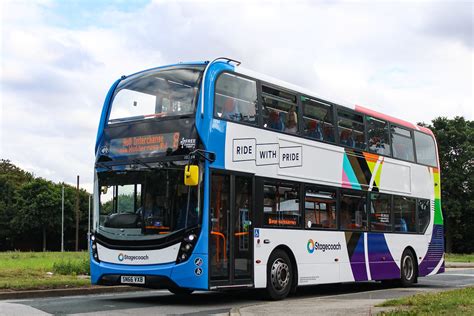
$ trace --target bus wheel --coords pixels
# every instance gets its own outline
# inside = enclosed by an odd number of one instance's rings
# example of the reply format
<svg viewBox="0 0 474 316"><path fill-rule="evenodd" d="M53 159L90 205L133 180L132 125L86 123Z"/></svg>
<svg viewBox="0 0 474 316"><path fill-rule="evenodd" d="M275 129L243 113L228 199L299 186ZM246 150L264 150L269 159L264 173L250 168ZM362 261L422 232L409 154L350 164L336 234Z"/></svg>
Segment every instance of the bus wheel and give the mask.
<svg viewBox="0 0 474 316"><path fill-rule="evenodd" d="M192 294L193 292L193 290L185 288L177 287L171 287L167 289L172 293L176 295L182 296L186 296Z"/></svg>
<svg viewBox="0 0 474 316"><path fill-rule="evenodd" d="M415 258L410 250L405 250L402 256L401 265L401 285L405 287L409 286L416 282L417 276L417 264Z"/></svg>
<svg viewBox="0 0 474 316"><path fill-rule="evenodd" d="M270 299L275 300L280 300L285 298L289 293L291 288L292 282L292 269L291 262L286 252L277 248L270 256L267 267L267 293Z"/></svg>

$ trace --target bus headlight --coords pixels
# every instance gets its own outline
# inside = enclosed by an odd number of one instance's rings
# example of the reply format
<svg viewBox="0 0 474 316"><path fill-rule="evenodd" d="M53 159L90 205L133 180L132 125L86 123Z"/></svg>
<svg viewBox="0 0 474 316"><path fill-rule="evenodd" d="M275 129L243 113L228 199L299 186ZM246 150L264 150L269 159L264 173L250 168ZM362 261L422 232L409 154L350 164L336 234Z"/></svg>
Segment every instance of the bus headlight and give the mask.
<svg viewBox="0 0 474 316"><path fill-rule="evenodd" d="M181 263L189 259L195 246L197 242L197 236L198 232L196 231L191 231L186 233L180 246L178 255L176 261L176 263Z"/></svg>
<svg viewBox="0 0 474 316"><path fill-rule="evenodd" d="M91 250L93 258L98 262L99 262L99 259L97 245L95 235L91 235L91 239L90 237L91 243Z"/></svg>

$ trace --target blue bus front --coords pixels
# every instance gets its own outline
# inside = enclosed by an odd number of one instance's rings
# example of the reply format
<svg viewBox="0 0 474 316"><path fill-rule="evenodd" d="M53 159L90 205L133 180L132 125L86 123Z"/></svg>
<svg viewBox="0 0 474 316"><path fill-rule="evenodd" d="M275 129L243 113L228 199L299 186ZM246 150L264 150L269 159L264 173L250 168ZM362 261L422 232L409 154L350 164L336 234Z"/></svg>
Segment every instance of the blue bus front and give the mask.
<svg viewBox="0 0 474 316"><path fill-rule="evenodd" d="M188 289L208 289L207 253L208 245L208 230L204 208L204 161L191 154L202 147L196 128L196 108L205 64L181 64L141 72L121 79L112 86L105 102L97 137L94 191L94 231L91 237L91 279L93 284L109 285L128 284L153 288L167 288L171 290ZM201 166L200 183L196 186L184 186L184 168L190 161Z"/></svg>

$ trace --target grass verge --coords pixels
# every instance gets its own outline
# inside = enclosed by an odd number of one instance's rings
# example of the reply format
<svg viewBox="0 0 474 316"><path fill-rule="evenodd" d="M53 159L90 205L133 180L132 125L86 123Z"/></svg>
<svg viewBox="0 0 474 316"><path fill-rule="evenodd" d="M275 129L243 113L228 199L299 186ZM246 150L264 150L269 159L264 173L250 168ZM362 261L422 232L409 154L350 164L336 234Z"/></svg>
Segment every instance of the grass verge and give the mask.
<svg viewBox="0 0 474 316"><path fill-rule="evenodd" d="M474 263L474 254L450 254L446 253L445 256L445 260L448 262L459 262Z"/></svg>
<svg viewBox="0 0 474 316"><path fill-rule="evenodd" d="M22 290L41 289L64 288L90 286L90 282L89 278L83 275L89 274L89 259L87 252L18 252L5 252L0 254L0 291L11 290Z"/></svg>
<svg viewBox="0 0 474 316"><path fill-rule="evenodd" d="M376 306L379 307L396 307L395 310L387 312L382 312L378 315L388 315L392 316L397 315L474 315L474 287L467 288L459 289L448 291L435 293L419 294L412 296L398 299L390 300Z"/></svg>

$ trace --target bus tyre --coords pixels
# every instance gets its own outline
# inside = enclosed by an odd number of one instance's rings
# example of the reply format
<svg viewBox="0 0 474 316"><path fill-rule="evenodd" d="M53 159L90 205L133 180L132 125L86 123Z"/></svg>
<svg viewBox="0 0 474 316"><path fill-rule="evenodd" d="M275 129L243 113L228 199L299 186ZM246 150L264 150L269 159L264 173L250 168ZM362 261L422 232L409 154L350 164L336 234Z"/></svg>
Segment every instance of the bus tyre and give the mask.
<svg viewBox="0 0 474 316"><path fill-rule="evenodd" d="M401 275L400 282L403 287L407 287L413 285L411 284L416 283L417 275L417 263L415 258L413 254L410 250L405 250L402 256L401 265Z"/></svg>
<svg viewBox="0 0 474 316"><path fill-rule="evenodd" d="M193 292L193 290L185 288L177 287L170 287L168 290L172 293L176 295L183 296L191 295Z"/></svg>
<svg viewBox="0 0 474 316"><path fill-rule="evenodd" d="M285 298L290 292L293 280L292 269L291 262L286 252L280 249L277 249L271 253L267 266L267 294L269 299L274 300L280 300Z"/></svg>

